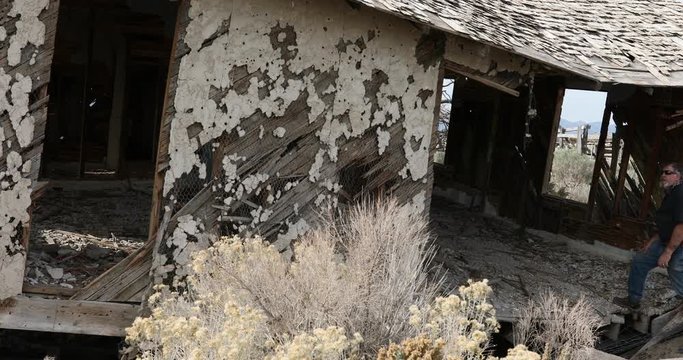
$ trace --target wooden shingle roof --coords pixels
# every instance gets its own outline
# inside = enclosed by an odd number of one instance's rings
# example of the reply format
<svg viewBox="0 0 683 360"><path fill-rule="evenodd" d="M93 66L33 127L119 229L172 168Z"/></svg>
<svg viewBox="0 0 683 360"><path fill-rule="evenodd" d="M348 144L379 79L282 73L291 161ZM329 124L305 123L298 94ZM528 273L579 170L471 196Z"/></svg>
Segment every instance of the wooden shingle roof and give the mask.
<svg viewBox="0 0 683 360"><path fill-rule="evenodd" d="M543 63L604 83L623 83L647 86L672 86L683 87L683 1L679 0L422 0L355 0L365 5L422 23L441 30L513 52Z"/></svg>

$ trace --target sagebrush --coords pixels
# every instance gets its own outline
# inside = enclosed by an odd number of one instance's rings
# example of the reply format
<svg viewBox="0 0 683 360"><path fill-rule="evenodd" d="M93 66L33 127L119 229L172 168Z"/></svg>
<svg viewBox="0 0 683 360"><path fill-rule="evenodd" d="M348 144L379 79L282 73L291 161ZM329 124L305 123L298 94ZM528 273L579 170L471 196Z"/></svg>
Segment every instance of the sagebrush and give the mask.
<svg viewBox="0 0 683 360"><path fill-rule="evenodd" d="M550 191L555 195L580 202L587 202L592 178L594 163L594 159L592 156L579 153L576 149L564 148L555 148L550 180Z"/></svg>
<svg viewBox="0 0 683 360"><path fill-rule="evenodd" d="M366 203L356 206L342 217L328 219L319 227L300 239L293 249L293 260L286 259L262 239L223 238L208 249L195 253L185 292L176 293L161 285L150 299L151 316L138 318L128 330L127 342L137 350L139 359L365 359L378 357L382 359L485 359L490 335L498 329L495 312L488 299L492 291L486 281L472 282L460 288L457 295L437 297L442 279L430 272L434 252L425 220L390 199L372 204ZM507 359L539 359L538 355L521 345L511 350Z"/></svg>
<svg viewBox="0 0 683 360"><path fill-rule="evenodd" d="M520 318L515 328L515 342L527 345L532 349L541 353L543 360L557 359L564 360L582 359L589 360L583 349L592 348L597 340L596 333L601 320L584 297L580 298L572 303L567 299L559 297L551 291L543 292L537 299L530 300L526 308L522 309L520 313Z"/></svg>

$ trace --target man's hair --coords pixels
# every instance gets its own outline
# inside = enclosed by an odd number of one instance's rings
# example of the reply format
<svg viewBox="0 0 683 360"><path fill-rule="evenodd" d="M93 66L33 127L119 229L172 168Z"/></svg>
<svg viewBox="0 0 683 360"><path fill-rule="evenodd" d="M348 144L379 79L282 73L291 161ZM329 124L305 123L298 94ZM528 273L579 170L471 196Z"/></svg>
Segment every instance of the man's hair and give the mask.
<svg viewBox="0 0 683 360"><path fill-rule="evenodd" d="M678 174L683 176L683 163L677 162L668 162L664 164L664 167L669 166L671 166Z"/></svg>

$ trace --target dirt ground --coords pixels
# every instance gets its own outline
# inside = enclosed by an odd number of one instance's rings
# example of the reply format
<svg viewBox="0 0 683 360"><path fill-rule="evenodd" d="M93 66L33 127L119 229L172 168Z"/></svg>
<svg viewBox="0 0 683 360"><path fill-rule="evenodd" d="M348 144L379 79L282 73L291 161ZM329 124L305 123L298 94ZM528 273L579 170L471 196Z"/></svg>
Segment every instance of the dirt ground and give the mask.
<svg viewBox="0 0 683 360"><path fill-rule="evenodd" d="M136 182L130 187L128 183L115 181L87 182L55 182L34 205L25 281L32 285L57 285L67 288L80 288L121 260L144 243L146 239L151 205L152 182Z"/></svg>
<svg viewBox="0 0 683 360"><path fill-rule="evenodd" d="M470 212L461 205L435 195L432 200L431 217L432 226L440 250L435 259L448 270L450 285L456 287L465 283L469 279L489 279L494 292L492 301L501 320L514 321L519 311L533 298L546 291L552 291L565 298L575 299L583 295L592 303L596 312L607 325L612 313L624 312L611 302L613 296L625 296L628 272L628 261L618 261L594 252L578 250L576 246L570 246L572 241L582 242L561 237L569 242L548 239L557 235L538 236L544 232L532 231L521 231L519 226L508 220L480 213ZM647 282L643 310L647 314L658 314L672 309L677 303L667 277L659 273L651 273Z"/></svg>

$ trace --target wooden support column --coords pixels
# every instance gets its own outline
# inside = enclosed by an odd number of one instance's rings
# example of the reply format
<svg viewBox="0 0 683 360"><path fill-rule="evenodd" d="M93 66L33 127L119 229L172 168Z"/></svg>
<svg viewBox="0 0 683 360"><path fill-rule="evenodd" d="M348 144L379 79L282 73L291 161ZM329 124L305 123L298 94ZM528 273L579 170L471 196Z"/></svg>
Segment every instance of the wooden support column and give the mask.
<svg viewBox="0 0 683 360"><path fill-rule="evenodd" d="M634 125L628 123L626 131L626 135L624 138L624 146L619 167L619 172L615 194L615 199L612 214L617 217L620 214L621 202L623 198L625 185L625 181L627 174L631 152L633 139L633 131Z"/></svg>
<svg viewBox="0 0 683 360"><path fill-rule="evenodd" d="M496 139L497 133L498 123L500 119L499 111L500 107L500 94L496 93L495 95L492 114L492 121L489 133L489 140L487 149L486 160L486 178L485 183L483 189L483 196L484 206L486 201L490 187L490 183L491 175L493 171L493 153L496 143Z"/></svg>
<svg viewBox="0 0 683 360"><path fill-rule="evenodd" d="M437 144L439 140L437 135L443 92L443 84L445 76L445 66L443 60L439 69L436 86L434 116L432 127L432 138L429 150L429 166L428 179L430 186L428 186L426 197L427 200L425 214L428 216L430 212L429 210L431 206L433 188L434 186L434 156L435 158Z"/></svg>
<svg viewBox="0 0 683 360"><path fill-rule="evenodd" d="M601 125L601 129L598 143L590 191L588 201L588 209L586 217L586 220L590 222L593 214L598 188L602 163L605 153L605 147L609 124L612 112L611 106L609 104L609 97L608 95L606 102Z"/></svg>
<svg viewBox="0 0 683 360"><path fill-rule="evenodd" d="M106 162L107 168L118 171L120 163L121 147L121 139L123 119L123 111L125 99L127 54L125 38L122 36L118 36L115 42L116 46L115 75L112 107L109 125L109 131Z"/></svg>
<svg viewBox="0 0 683 360"><path fill-rule="evenodd" d="M542 193L545 194L548 190L554 157L554 152L557 140L557 134L561 118L563 100L565 93L565 86L560 86L557 91L555 110L552 121L550 137L549 138L548 150L543 181L542 188Z"/></svg>
<svg viewBox="0 0 683 360"><path fill-rule="evenodd" d="M458 157L462 155L460 155L461 147L458 147L458 134L456 130L458 126L458 121L461 121L462 116L458 116L462 115L460 109L455 107L453 103L454 99L451 104L449 123L448 131L447 136L446 149L444 149L444 165L454 165L458 163Z"/></svg>
<svg viewBox="0 0 683 360"><path fill-rule="evenodd" d="M645 187L639 210L639 219L644 220L647 216L650 209L652 195L655 184L658 180L657 167L662 145L662 141L664 136L664 120L659 112L653 112L652 114L655 118L655 123L656 125L654 138L652 140L652 145L648 160L645 178L646 176Z"/></svg>
<svg viewBox="0 0 683 360"><path fill-rule="evenodd" d="M619 161L618 156L621 149L621 140L624 136L623 135L623 129L618 129L612 136L611 147L612 145L612 153L610 165L610 172L611 176L615 177L617 170L617 165Z"/></svg>
<svg viewBox="0 0 683 360"><path fill-rule="evenodd" d="M79 176L81 179L84 175L85 170L86 154L85 148L86 144L87 115L88 103L88 85L91 66L92 62L94 41L94 9L90 8L88 19L89 24L88 29L87 57L86 61L86 65L84 70L84 74L81 104L81 127L79 165Z"/></svg>
<svg viewBox="0 0 683 360"><path fill-rule="evenodd" d="M170 133L171 123L174 113L168 109L173 104L175 95L175 83L180 61L180 58L178 46L181 41L181 32L183 21L188 17L189 5L190 0L181 0L178 7L176 18L172 49L170 55L165 88L165 92L158 137L157 152L155 161L153 195L148 236L148 241L154 241L161 219L162 210L163 187L166 170L168 166L168 149L170 138Z"/></svg>

